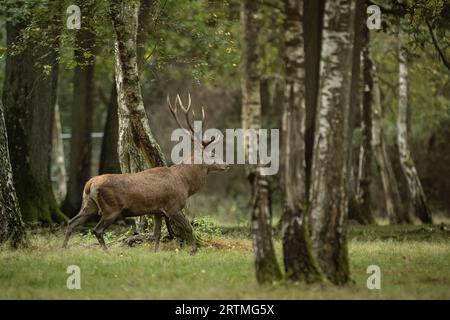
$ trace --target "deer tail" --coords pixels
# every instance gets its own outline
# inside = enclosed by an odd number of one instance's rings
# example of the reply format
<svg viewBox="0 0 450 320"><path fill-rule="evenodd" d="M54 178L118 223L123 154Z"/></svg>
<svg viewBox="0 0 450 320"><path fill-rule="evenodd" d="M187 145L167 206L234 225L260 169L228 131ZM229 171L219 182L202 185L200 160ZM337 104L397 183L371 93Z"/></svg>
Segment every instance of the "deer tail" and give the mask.
<svg viewBox="0 0 450 320"><path fill-rule="evenodd" d="M85 185L84 190L84 196L88 196L90 193L90 189L93 181L92 180L91 178Z"/></svg>

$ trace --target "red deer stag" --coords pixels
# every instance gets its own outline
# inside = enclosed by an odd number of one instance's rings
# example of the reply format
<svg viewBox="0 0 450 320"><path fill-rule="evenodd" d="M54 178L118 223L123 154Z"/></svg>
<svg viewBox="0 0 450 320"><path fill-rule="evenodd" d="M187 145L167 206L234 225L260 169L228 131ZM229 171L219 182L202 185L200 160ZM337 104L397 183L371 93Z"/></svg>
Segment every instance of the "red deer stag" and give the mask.
<svg viewBox="0 0 450 320"><path fill-rule="evenodd" d="M155 251L158 251L161 232L161 222L164 215L185 231L189 238L188 241L192 243L192 254L197 251L196 242L194 238L192 226L180 211L185 207L187 199L198 191L204 185L207 173L228 170L228 164L179 164L168 167L161 167L153 168L137 173L113 174L106 174L93 177L86 183L83 194L82 206L80 212L73 218L69 222L63 244L63 248L67 247L68 242L72 234L89 218L98 214L102 217L92 231L97 238L102 248L107 250L103 236L105 229L119 218L149 215L155 215ZM192 141L195 133L189 115L191 108L191 99L189 95L188 107L183 105L178 94L174 106L171 105L169 97L167 97L168 107L180 128L185 129L177 115L177 105L179 105L185 115ZM214 136L210 141L201 141L203 149L215 140ZM202 108L202 127L205 119L204 111Z"/></svg>

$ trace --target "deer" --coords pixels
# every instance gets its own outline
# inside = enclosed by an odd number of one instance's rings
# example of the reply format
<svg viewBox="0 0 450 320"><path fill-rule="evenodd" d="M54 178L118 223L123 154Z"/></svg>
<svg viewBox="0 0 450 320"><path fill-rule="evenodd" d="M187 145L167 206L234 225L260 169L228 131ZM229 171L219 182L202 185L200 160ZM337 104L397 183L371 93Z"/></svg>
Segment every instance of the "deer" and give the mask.
<svg viewBox="0 0 450 320"><path fill-rule="evenodd" d="M159 251L162 219L167 218L183 229L189 239L185 239L192 244L191 254L196 254L197 246L191 225L182 212L186 205L187 199L199 191L206 182L206 177L209 173L229 170L229 165L221 163L205 164L194 164L191 160L188 164L184 162L167 167L156 167L136 173L105 174L92 177L85 185L82 197L82 205L79 213L68 222L64 240L62 247L66 248L73 233L90 218L99 215L101 219L92 230L102 248L107 249L103 236L106 228L119 219L149 215L154 215L154 224L155 252ZM174 105L171 104L169 96L167 96L167 105L178 126L189 133L192 141L196 133L190 121L190 112L195 120L195 114L191 106L191 98L188 94L188 105L184 106L178 93ZM188 129L183 126L178 116L178 104L184 114ZM202 151L217 139L214 135L208 142L201 139ZM205 112L202 106L202 129L205 123ZM170 226L166 221L169 233L172 233Z"/></svg>

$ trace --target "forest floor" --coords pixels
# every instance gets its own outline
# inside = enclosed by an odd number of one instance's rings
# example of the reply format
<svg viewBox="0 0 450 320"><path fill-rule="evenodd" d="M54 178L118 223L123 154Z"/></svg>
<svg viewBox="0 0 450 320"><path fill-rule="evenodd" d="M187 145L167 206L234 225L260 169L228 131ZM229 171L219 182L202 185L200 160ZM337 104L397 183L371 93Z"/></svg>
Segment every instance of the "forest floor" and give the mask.
<svg viewBox="0 0 450 320"><path fill-rule="evenodd" d="M395 226L351 226L349 230L349 249L352 283L342 287L336 287L328 284L322 285L287 284L283 281L262 287L256 284L252 256L251 242L247 226L212 226L207 223L203 230L212 233L203 237L205 244L194 257L189 254L189 246L181 248L174 241L161 244L161 252L154 253L152 243L129 247L120 243L119 227L108 233L109 251L105 253L97 244L95 238L86 231L75 236L66 250L60 248L63 238L63 230L36 229L30 232L30 248L14 251L4 247L0 251L0 299L430 299L450 299L450 226L444 224L432 226L411 225ZM70 290L65 286L68 276L66 272L69 265L78 265L81 270L81 290ZM369 265L378 265L381 270L381 290L369 290L366 285L369 275L366 271ZM276 248L281 262L280 236L276 236Z"/></svg>

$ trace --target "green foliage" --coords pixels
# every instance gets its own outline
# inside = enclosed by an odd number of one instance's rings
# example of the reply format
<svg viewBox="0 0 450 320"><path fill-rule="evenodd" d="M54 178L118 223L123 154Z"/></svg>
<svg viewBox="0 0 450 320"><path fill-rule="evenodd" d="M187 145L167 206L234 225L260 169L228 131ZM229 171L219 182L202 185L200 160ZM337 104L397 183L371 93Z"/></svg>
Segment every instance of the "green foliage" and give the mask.
<svg viewBox="0 0 450 320"><path fill-rule="evenodd" d="M159 9L153 14L153 27L149 39L145 68L150 68L154 75L161 73L168 66L175 77L190 77L206 83L225 78L230 79L236 76L239 59L238 47L239 43L237 17L233 1L210 2L205 0L197 1L190 1L184 0L176 1L169 1L161 0L155 7Z"/></svg>
<svg viewBox="0 0 450 320"><path fill-rule="evenodd" d="M221 229L214 220L210 217L205 216L205 217L194 218L191 222L191 224L194 229L197 236L204 240L207 239L211 239L218 236L222 234L222 230Z"/></svg>

